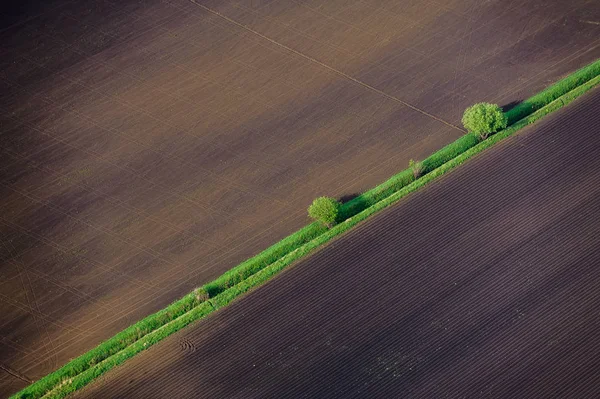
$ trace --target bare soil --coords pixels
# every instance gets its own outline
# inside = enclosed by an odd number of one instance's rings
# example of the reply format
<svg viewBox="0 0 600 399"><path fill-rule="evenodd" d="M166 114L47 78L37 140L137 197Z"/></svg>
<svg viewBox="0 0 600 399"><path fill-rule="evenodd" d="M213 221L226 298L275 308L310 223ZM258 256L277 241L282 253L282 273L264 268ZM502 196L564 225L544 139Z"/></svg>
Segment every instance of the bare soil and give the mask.
<svg viewBox="0 0 600 399"><path fill-rule="evenodd" d="M224 398L594 398L600 395L600 343L597 324L600 301L600 184L600 90L584 100L513 137L379 215L245 297L143 353L74 396L84 398L162 398L167 397Z"/></svg>
<svg viewBox="0 0 600 399"><path fill-rule="evenodd" d="M463 108L478 100L509 104L528 96L600 56L600 24L600 11L595 1L423 1L240 1L131 0L55 1L39 4L31 1L15 12L2 15L0 33L0 235L0 358L5 366L34 381L127 326L217 276L307 223L306 207L316 195L348 196L371 187L407 166L409 158L420 159L463 134L449 125L458 125ZM25 385L0 369L0 397Z"/></svg>

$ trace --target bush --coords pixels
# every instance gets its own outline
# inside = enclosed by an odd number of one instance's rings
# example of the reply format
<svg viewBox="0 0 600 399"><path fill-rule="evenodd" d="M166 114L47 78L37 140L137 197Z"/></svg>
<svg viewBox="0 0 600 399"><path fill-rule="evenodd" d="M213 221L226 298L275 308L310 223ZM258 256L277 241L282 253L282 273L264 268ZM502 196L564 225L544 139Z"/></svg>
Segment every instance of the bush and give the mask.
<svg viewBox="0 0 600 399"><path fill-rule="evenodd" d="M422 175L423 171L423 163L418 161L416 162L412 159L410 159L409 164L409 166L412 171L414 178L417 179Z"/></svg>
<svg viewBox="0 0 600 399"><path fill-rule="evenodd" d="M486 103L478 103L466 109L463 116L462 121L465 128L470 132L480 136L482 140L487 138L490 133L494 133L502 129L506 128L508 120L506 116L498 105Z"/></svg>
<svg viewBox="0 0 600 399"><path fill-rule="evenodd" d="M320 197L315 199L308 209L308 213L310 217L322 223L330 228L337 219L339 212L341 204L336 200L332 198L328 197Z"/></svg>

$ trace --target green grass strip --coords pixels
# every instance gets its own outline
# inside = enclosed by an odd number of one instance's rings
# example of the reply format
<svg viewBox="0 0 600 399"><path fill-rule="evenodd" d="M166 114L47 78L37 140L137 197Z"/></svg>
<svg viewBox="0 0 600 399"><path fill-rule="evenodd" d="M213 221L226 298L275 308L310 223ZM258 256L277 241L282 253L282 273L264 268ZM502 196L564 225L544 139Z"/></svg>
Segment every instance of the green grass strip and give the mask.
<svg viewBox="0 0 600 399"><path fill-rule="evenodd" d="M598 60L578 70L532 97L522 102L506 113L510 125L538 110L565 94L582 85L600 74L600 60Z"/></svg>
<svg viewBox="0 0 600 399"><path fill-rule="evenodd" d="M212 298L229 288L242 281L299 247L315 238L327 230L322 224L314 222L310 224L282 240L255 256L243 262L236 267L226 272L215 280L204 285L202 288L207 295Z"/></svg>
<svg viewBox="0 0 600 399"><path fill-rule="evenodd" d="M507 113L511 126L481 142L473 134L467 134L423 160L423 176L416 180L408 168L343 205L340 214L343 221L329 230L317 223L312 223L237 266L216 279L161 310L139 321L101 344L15 394L10 398L62 398L87 384L102 374L196 320L201 319L214 310L225 306L240 295L265 282L284 268L364 220L371 215L389 206L477 154L525 126L562 107L600 83L600 59L572 74L522 103Z"/></svg>
<svg viewBox="0 0 600 399"><path fill-rule="evenodd" d="M17 398L39 398L55 387L62 384L64 380L78 376L109 358L134 344L144 337L170 322L198 308L203 302L195 293L191 293L163 309L141 320L102 343L93 349L74 359L58 370L42 378L12 397Z"/></svg>
<svg viewBox="0 0 600 399"><path fill-rule="evenodd" d="M121 364L138 353L161 341L163 339L193 322L199 320L215 310L210 302L203 302L191 310L148 334L131 345L81 373L71 378L64 380L53 389L41 397L46 398L64 398L69 394L87 385L95 379L111 369Z"/></svg>

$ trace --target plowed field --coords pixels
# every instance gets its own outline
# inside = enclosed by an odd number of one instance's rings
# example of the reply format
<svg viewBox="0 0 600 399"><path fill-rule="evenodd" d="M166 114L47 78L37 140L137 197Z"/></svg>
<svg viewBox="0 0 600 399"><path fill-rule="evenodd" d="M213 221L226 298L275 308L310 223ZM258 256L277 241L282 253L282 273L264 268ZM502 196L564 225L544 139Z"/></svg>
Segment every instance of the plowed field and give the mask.
<svg viewBox="0 0 600 399"><path fill-rule="evenodd" d="M420 192L415 193L238 302L157 345L80 393L79 397L144 398L186 397L205 398L590 398L600 397L600 344L598 329L600 296L600 90L487 152Z"/></svg>
<svg viewBox="0 0 600 399"><path fill-rule="evenodd" d="M306 207L317 195L345 196L368 189L406 166L410 158L420 159L463 134L455 126L464 108L477 100L507 104L523 99L600 56L600 8L595 0L550 1L460 0L263 1L105 0L24 2L24 12L2 17L0 32L0 209L0 397L24 387L24 380L39 378L146 315L157 310L307 223Z"/></svg>

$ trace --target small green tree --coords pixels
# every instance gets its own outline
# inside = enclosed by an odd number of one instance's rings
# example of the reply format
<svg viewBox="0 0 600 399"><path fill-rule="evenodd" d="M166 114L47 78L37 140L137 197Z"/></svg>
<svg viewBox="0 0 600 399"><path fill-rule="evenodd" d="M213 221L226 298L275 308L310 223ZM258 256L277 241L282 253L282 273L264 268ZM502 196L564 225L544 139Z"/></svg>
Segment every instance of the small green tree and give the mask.
<svg viewBox="0 0 600 399"><path fill-rule="evenodd" d="M490 133L494 133L502 129L506 128L508 120L506 116L498 105L487 103L478 103L466 109L463 116L462 121L465 128L470 132L479 135L482 140L486 139Z"/></svg>
<svg viewBox="0 0 600 399"><path fill-rule="evenodd" d="M335 222L338 216L341 204L336 200L332 198L328 197L320 197L315 199L308 209L308 213L310 217L322 223L330 228Z"/></svg>
<svg viewBox="0 0 600 399"><path fill-rule="evenodd" d="M423 169L423 163L418 161L415 162L412 158L409 161L409 166L411 169L413 173L414 178L417 179L422 175Z"/></svg>

